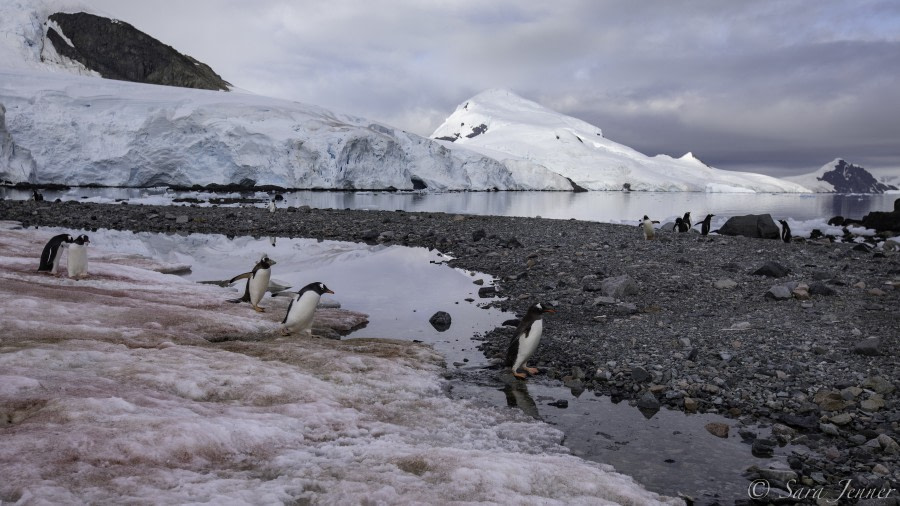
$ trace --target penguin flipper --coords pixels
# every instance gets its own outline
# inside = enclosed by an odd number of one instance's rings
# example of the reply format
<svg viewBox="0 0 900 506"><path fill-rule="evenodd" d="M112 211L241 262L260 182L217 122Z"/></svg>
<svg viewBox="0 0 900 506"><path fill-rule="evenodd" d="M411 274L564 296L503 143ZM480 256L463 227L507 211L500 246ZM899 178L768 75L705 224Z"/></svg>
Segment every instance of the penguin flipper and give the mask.
<svg viewBox="0 0 900 506"><path fill-rule="evenodd" d="M295 299L292 299L288 307L283 320L281 323L284 324L286 323L288 316L290 313L294 300Z"/></svg>
<svg viewBox="0 0 900 506"><path fill-rule="evenodd" d="M507 354L505 359L504 366L511 367L514 365L518 355L520 338L527 337L531 329L531 321L526 325L520 325L511 341L507 350Z"/></svg>
<svg viewBox="0 0 900 506"><path fill-rule="evenodd" d="M248 279L252 276L252 272L247 272L236 276L229 280L227 284L231 284L241 279Z"/></svg>

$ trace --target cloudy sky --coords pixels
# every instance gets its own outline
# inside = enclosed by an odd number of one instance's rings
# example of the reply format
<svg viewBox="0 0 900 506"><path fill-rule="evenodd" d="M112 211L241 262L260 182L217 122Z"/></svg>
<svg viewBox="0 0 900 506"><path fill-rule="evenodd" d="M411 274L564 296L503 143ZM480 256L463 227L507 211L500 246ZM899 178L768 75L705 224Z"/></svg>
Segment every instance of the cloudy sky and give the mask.
<svg viewBox="0 0 900 506"><path fill-rule="evenodd" d="M789 0L725 2L717 0L676 1L538 0L348 0L306 1L266 0L84 0L97 9L127 22L209 65L234 85L257 93L309 103L379 121L427 136L462 102L487 88L506 88L543 105L602 127L605 136L650 155L661 153L678 156L690 151L707 163L722 169L751 170L778 176L810 172L839 156L870 169L900 169L900 2L892 0Z"/></svg>

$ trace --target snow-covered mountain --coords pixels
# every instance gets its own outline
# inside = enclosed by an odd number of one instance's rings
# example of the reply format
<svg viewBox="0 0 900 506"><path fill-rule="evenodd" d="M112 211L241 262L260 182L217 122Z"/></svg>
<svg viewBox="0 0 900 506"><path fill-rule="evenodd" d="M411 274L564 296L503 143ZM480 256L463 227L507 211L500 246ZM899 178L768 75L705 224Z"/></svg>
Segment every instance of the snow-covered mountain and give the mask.
<svg viewBox="0 0 900 506"><path fill-rule="evenodd" d="M810 192L799 184L755 173L725 171L709 167L689 153L679 158L662 155L649 157L631 148L604 138L601 129L583 121L558 113L506 90L493 89L483 92L462 103L431 136L450 145L461 145L502 161L509 166L543 167L571 179L580 186L594 190L621 190L626 183L634 190L730 192Z"/></svg>
<svg viewBox="0 0 900 506"><path fill-rule="evenodd" d="M6 109L0 125L0 180L46 184L129 186L230 184L267 184L290 188L353 189L506 190L572 190L568 180L541 167L511 167L461 147L446 147L435 141L357 117L335 113L318 107L243 93L219 92L100 79L95 71L56 50L53 42L76 46L77 34L67 33L55 12L92 12L82 4L60 0L6 0L0 4L0 104Z"/></svg>
<svg viewBox="0 0 900 506"><path fill-rule="evenodd" d="M890 184L892 175L882 175L879 179L862 167L849 163L842 159L838 158L822 166L816 172L786 178L810 189L815 192L828 193L883 193L887 191L898 190L897 186Z"/></svg>

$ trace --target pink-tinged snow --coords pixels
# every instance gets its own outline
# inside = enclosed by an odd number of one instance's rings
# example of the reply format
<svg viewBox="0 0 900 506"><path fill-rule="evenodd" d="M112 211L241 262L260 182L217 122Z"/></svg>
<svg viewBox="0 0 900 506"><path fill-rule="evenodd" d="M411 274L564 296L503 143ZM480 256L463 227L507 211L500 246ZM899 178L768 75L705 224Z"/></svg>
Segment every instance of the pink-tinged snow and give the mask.
<svg viewBox="0 0 900 506"><path fill-rule="evenodd" d="M516 504L676 504L679 500L659 497L607 466L579 460L560 446L561 432L512 410L481 407L443 395L441 358L426 346L390 340L335 340L278 336L277 329L288 298L264 299L267 313L256 313L245 304L223 303L234 291L150 270L172 268L90 246L88 279L78 281L36 273L37 258L50 232L17 229L7 221L0 231L0 502L17 504L154 503L270 504L309 501L322 504L491 503Z"/></svg>

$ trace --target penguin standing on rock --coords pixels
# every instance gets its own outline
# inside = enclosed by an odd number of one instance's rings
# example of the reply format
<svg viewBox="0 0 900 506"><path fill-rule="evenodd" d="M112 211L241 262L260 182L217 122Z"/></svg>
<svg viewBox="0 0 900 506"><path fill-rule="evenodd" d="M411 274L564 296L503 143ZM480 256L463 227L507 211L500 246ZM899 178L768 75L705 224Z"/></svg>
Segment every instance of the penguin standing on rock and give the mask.
<svg viewBox="0 0 900 506"><path fill-rule="evenodd" d="M709 234L711 226L711 218L716 216L712 214L708 214L701 223L701 235L705 236Z"/></svg>
<svg viewBox="0 0 900 506"><path fill-rule="evenodd" d="M651 240L655 238L655 231L653 226L653 222L649 218L649 217L645 215L642 222L643 232L645 240Z"/></svg>
<svg viewBox="0 0 900 506"><path fill-rule="evenodd" d="M257 306L267 290L271 276L271 268L276 262L272 260L264 253L262 257L254 267L252 271L236 276L229 281L229 285L241 279L247 279L244 293L241 298L227 300L232 303L249 302L256 312L265 312L264 308Z"/></svg>
<svg viewBox="0 0 900 506"><path fill-rule="evenodd" d="M87 268L88 264L87 255L87 247L90 242L88 236L82 234L77 237L69 248L67 258L67 265L69 277L74 278L81 278L87 276Z"/></svg>
<svg viewBox="0 0 900 506"><path fill-rule="evenodd" d="M786 243L790 243L792 239L792 236L790 228L786 220L778 220L782 226L781 235L781 239Z"/></svg>
<svg viewBox="0 0 900 506"><path fill-rule="evenodd" d="M542 336L543 328L543 313L556 313L553 309L545 306L541 303L536 303L529 308L525 316L519 324L511 341L508 348L504 366L510 367L514 376L520 379L526 379L526 374L517 372L520 366L529 374L533 375L538 373L538 369L527 366L527 362L535 352Z"/></svg>
<svg viewBox="0 0 900 506"><path fill-rule="evenodd" d="M40 272L48 272L55 275L57 272L62 253L61 248L65 247L73 243L75 239L70 234L60 234L50 239L43 249L38 270Z"/></svg>
<svg viewBox="0 0 900 506"><path fill-rule="evenodd" d="M294 330L308 333L311 337L311 325L315 311L321 296L326 293L334 294L334 292L321 282L315 282L307 285L298 291L288 307L286 315L282 322L281 335L288 336Z"/></svg>

